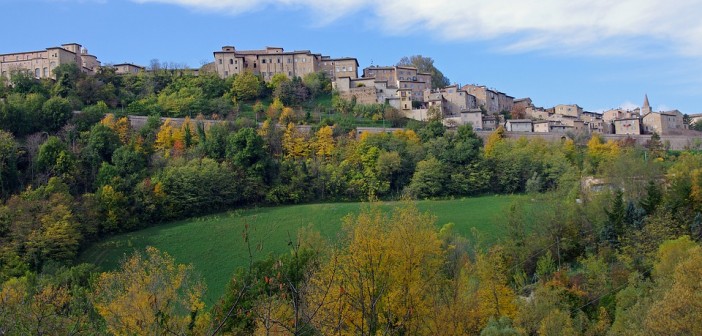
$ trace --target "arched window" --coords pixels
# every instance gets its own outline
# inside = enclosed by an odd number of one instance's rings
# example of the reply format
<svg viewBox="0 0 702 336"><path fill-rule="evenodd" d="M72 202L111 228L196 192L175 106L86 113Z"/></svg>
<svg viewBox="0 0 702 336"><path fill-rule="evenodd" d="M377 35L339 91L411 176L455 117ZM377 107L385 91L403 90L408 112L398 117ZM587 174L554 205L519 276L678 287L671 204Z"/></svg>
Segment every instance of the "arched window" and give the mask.
<svg viewBox="0 0 702 336"><path fill-rule="evenodd" d="M48 68L44 67L43 70L43 77L47 77L49 76L48 72Z"/></svg>

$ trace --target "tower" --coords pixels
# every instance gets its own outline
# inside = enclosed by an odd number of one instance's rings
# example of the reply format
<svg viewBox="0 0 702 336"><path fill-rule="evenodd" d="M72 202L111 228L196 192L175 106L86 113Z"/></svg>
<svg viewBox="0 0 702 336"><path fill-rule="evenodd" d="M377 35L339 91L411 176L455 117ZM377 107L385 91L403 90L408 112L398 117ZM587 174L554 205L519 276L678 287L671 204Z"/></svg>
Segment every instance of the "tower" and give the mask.
<svg viewBox="0 0 702 336"><path fill-rule="evenodd" d="M647 114L652 112L652 110L649 103L649 99L648 98L646 93L643 105L641 109L641 115L644 116Z"/></svg>

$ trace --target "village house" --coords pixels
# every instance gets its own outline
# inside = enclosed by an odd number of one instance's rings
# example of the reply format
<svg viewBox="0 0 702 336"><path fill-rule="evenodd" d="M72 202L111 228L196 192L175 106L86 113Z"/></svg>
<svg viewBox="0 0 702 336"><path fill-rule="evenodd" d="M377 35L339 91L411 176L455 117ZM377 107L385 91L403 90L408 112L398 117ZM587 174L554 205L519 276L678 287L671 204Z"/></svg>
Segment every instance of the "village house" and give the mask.
<svg viewBox="0 0 702 336"><path fill-rule="evenodd" d="M424 95L424 90L431 89L431 75L426 73L420 73L416 67L406 66L371 66L363 69L363 78L373 78L382 81L387 81L388 86L393 86L399 89L410 89L412 93L411 97L413 101L423 101Z"/></svg>
<svg viewBox="0 0 702 336"><path fill-rule="evenodd" d="M43 50L5 54L0 55L0 74L8 80L14 72L24 72L33 77L38 79L43 78L49 78L56 79L53 70L60 65L72 63L78 65L79 69L84 72L90 74L94 74L101 65L96 56L89 54L87 49L76 43L63 44L59 47L51 47Z"/></svg>
<svg viewBox="0 0 702 336"><path fill-rule="evenodd" d="M287 52L282 48L276 47L267 47L263 50L237 50L232 46L224 46L221 51L214 51L215 65L215 70L221 78L227 78L245 72L250 72L261 77L266 81L270 81L275 74L285 74L288 78L303 77L308 74L322 71L328 74L334 80L341 77L357 78L358 64L356 58L345 58L333 59L307 50Z"/></svg>
<svg viewBox="0 0 702 336"><path fill-rule="evenodd" d="M111 66L115 69L115 73L120 75L133 74L137 74L145 71L145 67L140 66L130 63L123 63L119 64L116 64Z"/></svg>
<svg viewBox="0 0 702 336"><path fill-rule="evenodd" d="M462 87L463 90L476 97L477 105L489 114L499 113L505 111L512 111L515 98L498 91L489 89L485 86L470 84L472 85L466 85Z"/></svg>
<svg viewBox="0 0 702 336"><path fill-rule="evenodd" d="M495 115L483 115L482 118L483 125L481 130L486 131L492 131L496 130L499 125L500 125L501 121L500 117Z"/></svg>
<svg viewBox="0 0 702 336"><path fill-rule="evenodd" d="M506 131L511 132L533 132L532 120L528 119L512 119L506 121L505 126Z"/></svg>

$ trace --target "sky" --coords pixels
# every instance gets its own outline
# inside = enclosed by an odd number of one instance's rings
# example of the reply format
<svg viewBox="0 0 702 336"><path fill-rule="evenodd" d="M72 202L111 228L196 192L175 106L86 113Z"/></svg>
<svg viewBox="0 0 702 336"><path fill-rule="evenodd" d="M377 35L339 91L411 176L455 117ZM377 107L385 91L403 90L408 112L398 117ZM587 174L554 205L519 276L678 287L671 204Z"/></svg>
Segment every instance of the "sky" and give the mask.
<svg viewBox="0 0 702 336"><path fill-rule="evenodd" d="M308 50L333 57L356 57L361 68L373 65L394 65L404 56L419 54L433 58L436 65L453 83L487 85L517 98L530 97L537 106L550 107L560 104L577 104L589 111L601 111L616 107L633 108L641 105L646 93L654 110L677 109L687 114L702 113L697 100L702 94L702 2L694 0L396 0L0 0L0 22L6 28L0 38L0 54L36 50L73 42L81 44L104 64L128 62L147 66L153 58L194 68L213 60L213 52L227 44L242 50L276 46L291 50Z"/></svg>

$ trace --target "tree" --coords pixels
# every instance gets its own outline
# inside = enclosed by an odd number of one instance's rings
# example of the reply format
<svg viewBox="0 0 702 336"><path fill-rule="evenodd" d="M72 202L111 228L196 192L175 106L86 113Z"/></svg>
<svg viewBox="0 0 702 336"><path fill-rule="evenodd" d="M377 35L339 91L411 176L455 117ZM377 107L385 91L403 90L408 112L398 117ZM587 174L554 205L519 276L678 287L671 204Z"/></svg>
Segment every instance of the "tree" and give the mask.
<svg viewBox="0 0 702 336"><path fill-rule="evenodd" d="M702 317L702 294L700 280L702 276L702 248L693 242L686 235L674 241L669 241L661 245L659 253L659 261L653 272L657 277L656 281L663 290L661 298L653 303L646 319L645 324L647 328L652 334L663 335L696 335L702 333L702 326L698 322Z"/></svg>
<svg viewBox="0 0 702 336"><path fill-rule="evenodd" d="M325 72L319 71L320 72L309 73L304 76L302 80L304 84L308 89L312 97L316 97L322 94L327 94L331 92L332 83L330 79Z"/></svg>
<svg viewBox="0 0 702 336"><path fill-rule="evenodd" d="M18 147L13 135L4 131L0 131L0 198L5 198L17 187L19 182L18 178L17 161Z"/></svg>
<svg viewBox="0 0 702 336"><path fill-rule="evenodd" d="M425 160L419 162L410 184L407 187L409 192L415 197L420 198L438 196L442 195L445 189L447 175L446 174L445 168L439 160L432 156Z"/></svg>
<svg viewBox="0 0 702 336"><path fill-rule="evenodd" d="M312 324L323 334L360 335L375 335L381 331L391 334L427 334L431 311L431 288L438 285L443 256L433 217L420 213L412 204L393 210L393 215L388 216L378 209L365 210L357 216L346 217L344 223L347 234L347 245L333 253L330 258L312 278L306 304L310 307L320 307L312 317Z"/></svg>
<svg viewBox="0 0 702 336"><path fill-rule="evenodd" d="M172 334L183 335L187 334L200 335L205 333L209 322L209 317L200 298L204 294L205 287L193 274L192 266L177 264L171 256L152 247L147 247L145 254L136 253L122 263L118 271L102 273L98 278L91 298L99 314L104 318L109 332L115 334Z"/></svg>
<svg viewBox="0 0 702 336"><path fill-rule="evenodd" d="M326 158L330 157L335 148L335 142L333 136L333 126L323 126L316 132L315 137L314 146L316 155L323 158Z"/></svg>
<svg viewBox="0 0 702 336"><path fill-rule="evenodd" d="M501 124L497 129L490 134L486 142L485 147L485 156L488 157L492 156L495 150L495 147L501 142L502 142L505 137L505 129Z"/></svg>
<svg viewBox="0 0 702 336"><path fill-rule="evenodd" d="M274 96L279 99L287 106L298 106L304 102L307 101L310 96L309 89L304 85L299 77L295 77L290 81L283 82L278 86L274 92Z"/></svg>
<svg viewBox="0 0 702 336"><path fill-rule="evenodd" d="M69 101L66 99L58 97L54 97L45 102L42 107L42 121L43 129L50 131L56 131L65 125L72 116L72 110Z"/></svg>
<svg viewBox="0 0 702 336"><path fill-rule="evenodd" d="M274 91L282 84L291 80L283 73L276 73L270 80L267 84L267 86L270 90Z"/></svg>
<svg viewBox="0 0 702 336"><path fill-rule="evenodd" d="M414 56L405 57L401 58L397 65L400 66L412 66L417 68L418 72L423 73L428 73L432 75L432 82L431 84L433 89L442 88L450 85L450 80L439 70L434 66L434 60L430 57L424 57L420 55L412 55Z"/></svg>
<svg viewBox="0 0 702 336"><path fill-rule="evenodd" d="M283 150L285 154L285 158L290 159L298 159L307 157L310 149L309 144L304 134L301 133L294 124L290 123L287 126L282 139L282 144Z"/></svg>
<svg viewBox="0 0 702 336"><path fill-rule="evenodd" d="M73 170L74 160L65 143L61 141L58 137L52 136L47 139L47 141L40 146L37 158L37 167L51 175L56 175L60 176L63 174L69 174Z"/></svg>
<svg viewBox="0 0 702 336"><path fill-rule="evenodd" d="M250 72L245 72L236 76L232 83L232 87L231 92L238 100L243 101L250 101L256 99L260 94L261 85L261 81L259 77Z"/></svg>

